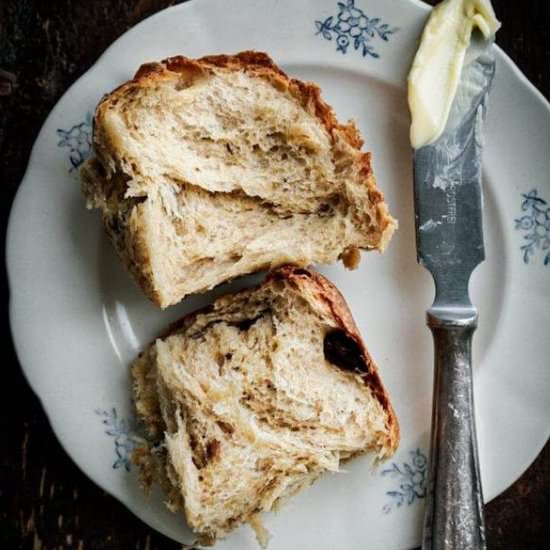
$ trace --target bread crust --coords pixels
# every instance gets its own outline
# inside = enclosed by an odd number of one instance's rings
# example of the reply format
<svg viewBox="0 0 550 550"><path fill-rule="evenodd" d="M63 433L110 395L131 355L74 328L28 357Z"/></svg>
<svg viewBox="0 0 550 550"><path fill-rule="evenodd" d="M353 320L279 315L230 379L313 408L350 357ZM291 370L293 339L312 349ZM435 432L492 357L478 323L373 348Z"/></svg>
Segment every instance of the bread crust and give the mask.
<svg viewBox="0 0 550 550"><path fill-rule="evenodd" d="M356 343L362 351L361 357L364 362L364 369L367 374L363 379L387 413L388 439L386 445L386 449L389 455L393 454L399 445L400 431L398 420L390 401L389 395L384 386L380 377L377 366L369 352L362 338L345 299L335 285L325 277L316 271L303 269L288 265L275 270L269 274L266 283L277 278L295 281L297 285L303 287L308 286L315 291L319 299L324 301L330 309L335 320L337 320L341 327Z"/></svg>
<svg viewBox="0 0 550 550"><path fill-rule="evenodd" d="M359 152L364 142L354 122L350 121L346 124L339 123L332 108L321 98L321 89L316 84L291 78L277 66L267 53L249 50L232 55L210 55L194 60L181 55L167 58L159 62L144 63L137 71L133 79L117 88L103 98L96 111L94 130L94 143L100 150L106 137L97 135L95 129L99 127L98 121L111 101L116 101L130 90L136 87L152 85L155 81L170 77L172 72L182 74L191 79L210 72L217 68L233 71L242 71L265 79L278 89L288 91L302 106L308 113L318 118L330 135L334 144L339 137ZM380 250L383 251L397 225L395 220L391 217L382 192L377 188L372 169L370 152L362 152L360 171L364 184L368 188L369 198L376 210L377 221L383 234Z"/></svg>
<svg viewBox="0 0 550 550"><path fill-rule="evenodd" d="M389 458L395 451L399 442L399 425L387 393L378 374L378 370L363 341L349 309L342 295L328 279L312 270L286 265L271 271L260 285L218 298L214 304L189 314L173 324L158 337L163 340L172 335L183 333L186 337L193 338L193 326L199 316L215 312L219 309L222 315L228 305L235 304L240 307L241 301L246 302L251 295L272 286L273 292L278 293L277 281L283 281L292 287L292 291L303 297L320 316L328 330L326 338L332 334L345 334L345 340L351 339L356 344L351 347L353 371L360 376L383 411L385 426L384 431L370 448L357 449L340 458L343 462L370 450L377 452L377 459ZM161 407L162 396L155 375L155 347L148 347L132 365L137 413L147 426L152 442L162 441L167 427ZM135 449L132 459L140 471L140 480L147 491L154 482L160 484L168 498L168 505L173 511L184 510L189 520L185 500L178 485L174 485L171 459L167 455L163 445L149 443ZM201 544L212 545L220 535L214 530L200 529L194 525ZM325 347L325 357L334 367L350 371L349 367L328 355ZM251 516L239 516L239 523L249 522L254 528L258 510ZM215 439L216 447L207 449L214 460L219 450L219 442ZM298 486L298 491L313 482L317 475ZM237 525L224 527L224 536ZM260 529L257 534L264 535L264 531Z"/></svg>
<svg viewBox="0 0 550 550"><path fill-rule="evenodd" d="M246 51L233 55L211 55L196 59L179 56L171 57L162 61L143 64L137 71L133 79L123 84L103 97L95 112L93 138L98 163L109 170L114 168L116 163L111 154L117 147L102 121L110 109L123 99L138 93L141 88L154 87L164 80L180 79L182 87L192 86L196 79L204 78L213 73L220 70L246 73L265 80L275 88L291 95L309 115L316 118L326 130L331 141L333 152L352 149L357 165L357 185L365 190L368 197L370 218L376 220L377 239L366 247L383 251L397 226L397 222L390 214L382 193L377 187L372 168L370 153L361 151L363 141L354 122L350 121L346 124L339 123L332 108L321 98L321 90L316 84L291 78L275 64L267 54L254 51ZM142 289L154 303L163 308L176 302L169 302L161 295L154 276L150 256L141 234L128 230L122 247L120 237L105 223L107 232L114 244L120 258ZM360 258L359 248L351 246L340 253L339 257L347 268L353 269L358 266ZM354 207L361 212L361 205L356 203Z"/></svg>

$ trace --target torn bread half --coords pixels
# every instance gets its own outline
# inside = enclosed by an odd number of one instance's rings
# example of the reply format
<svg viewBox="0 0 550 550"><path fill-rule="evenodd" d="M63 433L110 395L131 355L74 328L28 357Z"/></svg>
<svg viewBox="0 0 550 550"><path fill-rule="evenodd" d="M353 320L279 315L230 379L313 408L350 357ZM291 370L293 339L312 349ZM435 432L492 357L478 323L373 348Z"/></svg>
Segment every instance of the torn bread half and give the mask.
<svg viewBox="0 0 550 550"><path fill-rule="evenodd" d="M133 453L145 488L156 482L163 486L170 509L184 511L188 523L203 544L212 544L245 522L251 524L263 544L266 534L261 526L260 515L309 485L325 471L337 472L342 462L367 451L380 460L393 455L399 440L398 422L377 371L341 294L326 278L312 271L286 265L272 272L261 286L219 298L211 306L185 317L137 358L132 367L135 405L148 434L148 441Z"/></svg>
<svg viewBox="0 0 550 550"><path fill-rule="evenodd" d="M195 60L179 56L142 66L134 78L103 98L96 110L93 135L95 154L81 169L82 191L89 207L101 208L105 227L121 259L147 295L163 308L180 301L187 294L202 292L235 277L288 263L305 266L315 263L331 263L341 258L349 268L358 265L361 249L384 249L396 226L375 183L369 153L360 151L363 142L354 123L340 124L315 85L287 77L265 53L245 52L235 55L210 56Z"/></svg>

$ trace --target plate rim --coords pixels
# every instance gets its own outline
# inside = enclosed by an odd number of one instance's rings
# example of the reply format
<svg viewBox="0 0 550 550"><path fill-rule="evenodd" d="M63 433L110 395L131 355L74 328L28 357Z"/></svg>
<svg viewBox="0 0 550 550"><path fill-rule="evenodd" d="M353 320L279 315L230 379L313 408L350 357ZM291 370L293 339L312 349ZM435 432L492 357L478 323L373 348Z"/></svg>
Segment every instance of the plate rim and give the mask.
<svg viewBox="0 0 550 550"><path fill-rule="evenodd" d="M51 121L54 113L64 101L88 77L101 69L108 59L111 53L117 49L122 40L133 34L138 34L144 26L159 18L166 17L168 13L184 12L193 8L196 4L210 0L190 0L184 3L165 8L144 19L123 33L109 45L91 66L70 85L53 106L42 124L31 149L25 171L13 199L8 219L5 244L5 260L9 299L9 328L14 348L15 355L25 379L38 399L55 436L63 449L82 473L95 484L119 501L135 515L144 521L134 506L129 501L116 494L96 475L82 467L71 450L68 442L63 435L62 422L55 419L46 399L42 396L38 379L32 379L31 372L32 368L22 361L23 338L17 335L14 320L17 308L17 304L14 294L14 289L17 284L12 260L15 249L14 221L22 195L21 190L31 184L30 171L36 160L37 145L45 138L45 130ZM530 81L507 53L497 45L497 53L518 81L541 105L550 116L550 102L534 84ZM550 437L550 425L545 438L543 438L535 456L525 464L520 465L520 473L498 492L485 502L486 503L502 493L518 480L534 461ZM430 12L432 7L418 0L399 0L410 4L426 13Z"/></svg>

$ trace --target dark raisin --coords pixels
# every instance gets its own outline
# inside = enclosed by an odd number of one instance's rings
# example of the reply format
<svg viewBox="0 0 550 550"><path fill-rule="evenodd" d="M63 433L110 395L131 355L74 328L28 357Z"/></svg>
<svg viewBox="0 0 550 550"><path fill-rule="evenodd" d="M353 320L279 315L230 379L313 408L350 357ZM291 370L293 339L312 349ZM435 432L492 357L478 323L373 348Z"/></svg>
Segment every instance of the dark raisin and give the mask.
<svg viewBox="0 0 550 550"><path fill-rule="evenodd" d="M326 335L324 339L324 355L327 360L336 366L344 370L358 372L362 374L367 374L367 361L361 347L357 341L344 330L333 330Z"/></svg>

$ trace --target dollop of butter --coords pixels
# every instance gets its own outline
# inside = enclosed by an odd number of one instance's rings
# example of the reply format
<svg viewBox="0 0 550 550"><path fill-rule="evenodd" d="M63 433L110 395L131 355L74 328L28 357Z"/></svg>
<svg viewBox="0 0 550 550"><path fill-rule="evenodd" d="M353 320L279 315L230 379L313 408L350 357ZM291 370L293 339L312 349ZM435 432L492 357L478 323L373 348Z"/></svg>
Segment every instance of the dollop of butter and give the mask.
<svg viewBox="0 0 550 550"><path fill-rule="evenodd" d="M478 28L486 40L492 39L500 26L493 9L490 0L444 0L433 9L422 35L420 45L413 62L408 78L408 99L412 120L410 135L412 147L416 149L434 142L444 131L459 83L466 52L470 44L473 29Z"/></svg>

